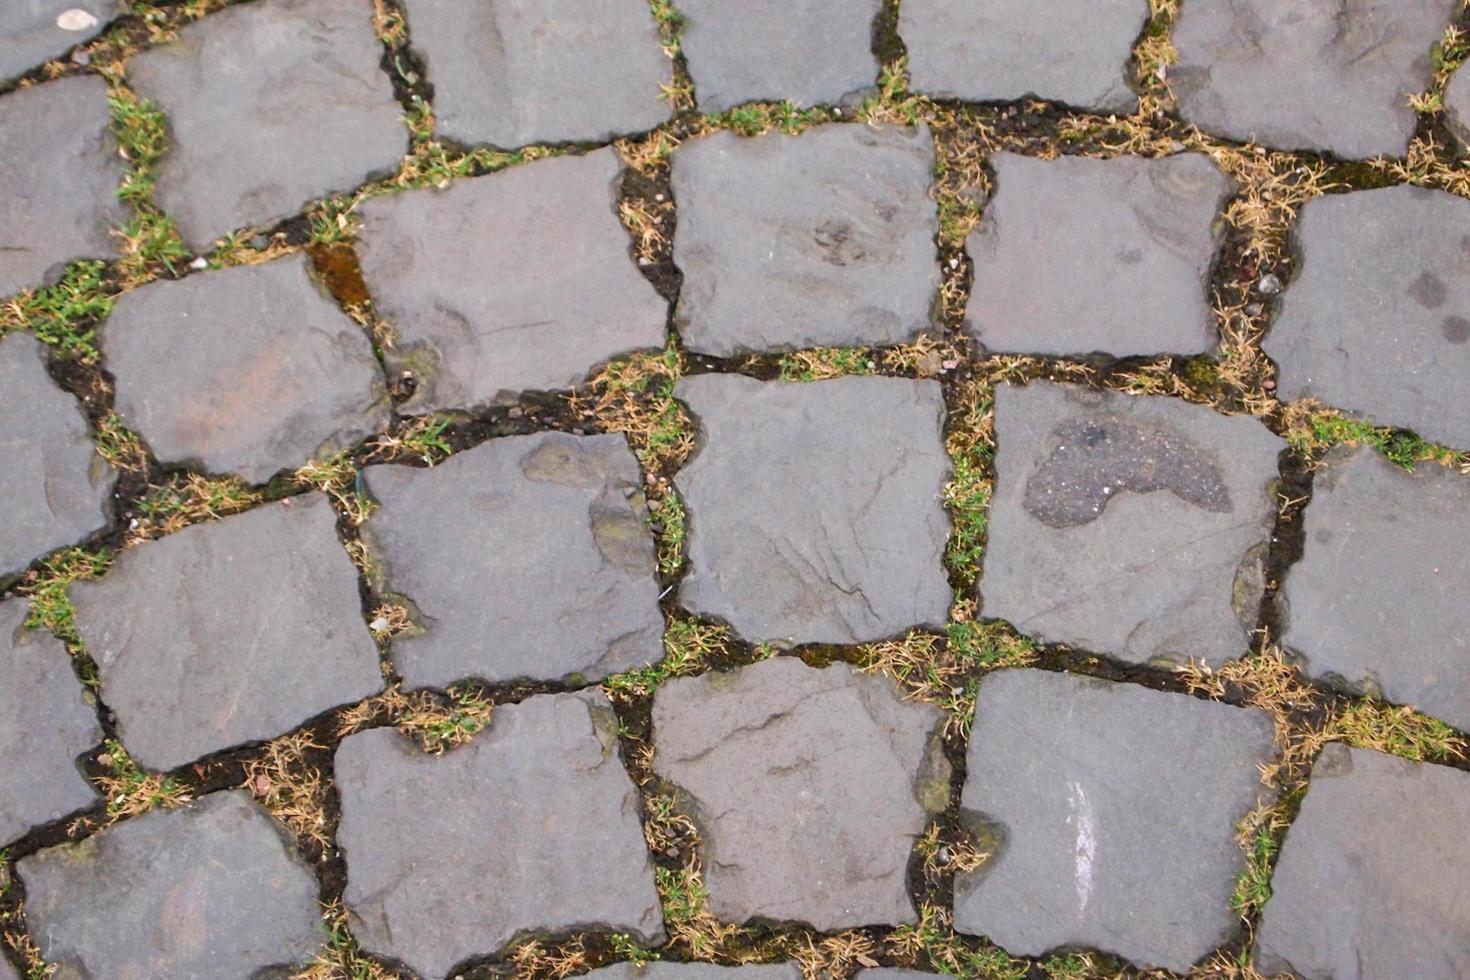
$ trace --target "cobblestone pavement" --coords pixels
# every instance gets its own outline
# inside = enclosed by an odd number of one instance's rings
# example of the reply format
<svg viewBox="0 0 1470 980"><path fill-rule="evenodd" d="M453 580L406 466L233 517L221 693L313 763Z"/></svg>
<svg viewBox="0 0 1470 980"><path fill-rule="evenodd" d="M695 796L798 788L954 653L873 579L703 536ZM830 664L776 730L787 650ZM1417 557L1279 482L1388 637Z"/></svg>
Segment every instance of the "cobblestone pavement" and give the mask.
<svg viewBox="0 0 1470 980"><path fill-rule="evenodd" d="M1465 978L1470 970L1470 80L1470 10L1452 0L5 0L0 23L0 980L302 977L689 980L1162 977Z"/></svg>

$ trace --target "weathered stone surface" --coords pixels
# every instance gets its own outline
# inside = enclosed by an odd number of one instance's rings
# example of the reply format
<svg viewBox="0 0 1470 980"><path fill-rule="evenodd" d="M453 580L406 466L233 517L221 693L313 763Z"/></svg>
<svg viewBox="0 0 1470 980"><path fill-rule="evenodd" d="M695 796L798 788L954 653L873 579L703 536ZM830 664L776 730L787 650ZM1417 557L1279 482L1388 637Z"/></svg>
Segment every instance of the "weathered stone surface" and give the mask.
<svg viewBox="0 0 1470 980"><path fill-rule="evenodd" d="M1186 3L1171 34L1179 62L1168 67L1168 81L1185 118L1201 128L1237 140L1252 140L1274 148L1325 151L1352 158L1404 154L1417 118L1407 99L1428 87L1433 72L1429 51L1454 16L1458 0L1399 0L1389 3L1345 3L1341 0L1302 0L1288 4L1273 0L1233 0L1229 3Z"/></svg>
<svg viewBox="0 0 1470 980"><path fill-rule="evenodd" d="M1245 858L1235 841L1237 823L1269 795L1257 768L1274 757L1272 725L1263 712L1074 675L1022 669L994 673L981 682L961 807L1000 836L997 851L981 870L956 878L955 923L959 931L986 936L1015 955L1040 955L1058 947L1093 948L1123 956L1139 966L1183 972L1233 934L1239 923L1229 903Z"/></svg>
<svg viewBox="0 0 1470 980"><path fill-rule="evenodd" d="M591 680L660 659L662 626L653 545L636 461L621 435L575 436L551 432L492 440L428 470L397 466L373 466L363 471L366 488L380 505L363 526L363 536L384 568L386 589L413 602L425 631L395 639L395 661L407 685L441 687L470 676L498 683L516 679Z"/></svg>
<svg viewBox="0 0 1470 980"><path fill-rule="evenodd" d="M315 879L284 839L281 829L242 791L214 792L181 810L156 810L102 831L81 844L56 846L20 860L18 870L26 889L26 915L44 959L61 967L59 976L90 980L109 978L186 977L202 980L235 980L266 968L305 964L323 941Z"/></svg>
<svg viewBox="0 0 1470 980"><path fill-rule="evenodd" d="M0 9L0 82L16 77L66 53L70 49L95 37L113 19L127 12L127 4L122 0L8 0Z"/></svg>
<svg viewBox="0 0 1470 980"><path fill-rule="evenodd" d="M91 804L97 796L76 765L76 759L101 741L104 735L75 675L66 648L48 633L25 629L26 603L16 600L0 603L0 846L24 834L28 829L57 819Z"/></svg>
<svg viewBox="0 0 1470 980"><path fill-rule="evenodd" d="M652 866L640 827L638 794L618 758L618 722L600 691L543 696L495 709L491 727L467 744L440 756L427 755L393 729L376 729L346 738L336 753L335 769L343 812L338 837L347 865L346 901L355 933L367 949L400 959L421 975L440 977L465 958L494 954L520 932L558 933L580 928L626 931L642 942L659 942L664 934Z"/></svg>
<svg viewBox="0 0 1470 980"><path fill-rule="evenodd" d="M1128 82L1132 48L1149 17L1148 0L1055 0L1040 5L1029 0L911 0L900 9L899 31L907 48L912 89L938 97L974 101L1006 101L1032 96L1105 112L1129 113L1138 101Z"/></svg>
<svg viewBox="0 0 1470 980"><path fill-rule="evenodd" d="M727 357L745 351L901 343L931 327L930 309L940 282L934 242L938 210L928 194L934 165L933 143L927 128L875 127L842 124L818 127L794 137L777 133L746 139L725 131L684 144L675 155L671 177L679 212L673 254L685 277L676 317L682 337L691 350Z"/></svg>
<svg viewBox="0 0 1470 980"><path fill-rule="evenodd" d="M364 223L358 251L377 312L395 325L399 340L385 356L393 371L411 371L419 385L404 411L478 407L514 400L520 391L573 388L595 367L615 357L664 344L667 306L629 257L629 238L616 213L616 186L621 168L613 149L601 149L583 156L548 159L480 178L458 182L446 190L422 190L366 201L358 209Z"/></svg>
<svg viewBox="0 0 1470 980"><path fill-rule="evenodd" d="M95 76L76 76L42 84L0 96L0 297L58 281L66 263L84 258L105 259L117 252L109 229L122 226L126 213L115 195L124 171L111 134L106 82Z"/></svg>
<svg viewBox="0 0 1470 980"><path fill-rule="evenodd" d="M766 964L750 964L734 967L713 964L651 961L640 965L624 962L590 971L584 976L601 980L801 980L803 973L796 963Z"/></svg>
<svg viewBox="0 0 1470 980"><path fill-rule="evenodd" d="M1233 184L1205 154L1180 154L1159 159L1063 157L1048 161L1003 152L992 159L997 188L966 248L974 261L974 279L968 311L969 329L992 351L1060 355L1104 352L1118 356L1203 353L1215 345L1214 319L1207 300L1209 272L1221 235L1211 228Z"/></svg>
<svg viewBox="0 0 1470 980"><path fill-rule="evenodd" d="M1463 772L1336 744L1327 746L1317 762L1300 812L1289 830L1271 881L1273 897L1266 903L1255 946L1256 964L1269 975L1290 971L1305 980L1353 977L1411 976L1425 980L1452 980L1470 974L1470 904L1466 892L1470 860L1464 845L1464 814L1470 811L1470 777Z"/></svg>
<svg viewBox="0 0 1470 980"><path fill-rule="evenodd" d="M844 663L817 670L794 658L778 657L730 672L674 680L659 687L654 704L655 771L688 794L703 834L704 866L711 912L722 921L795 920L823 931L917 921L906 885L906 870L914 839L922 833L929 815L948 804L949 768L938 739L943 717L934 705L902 700L892 681L880 675L864 675Z"/></svg>
<svg viewBox="0 0 1470 980"><path fill-rule="evenodd" d="M197 525L121 553L112 571L98 581L79 581L70 587L80 635L99 669L103 701L116 712L121 739L140 764L163 771L240 743L272 738L333 707L374 694L382 685L376 647L362 620L355 570L335 534L335 516L324 496L314 494L288 499L213 523Z"/></svg>
<svg viewBox="0 0 1470 980"><path fill-rule="evenodd" d="M690 518L689 572L680 584L680 602L693 612L726 619L747 641L857 643L897 635L914 626L943 624L951 597L941 558L950 526L939 499L950 465L941 440L943 404L937 383L878 377L848 377L808 384L765 383L737 375L707 374L684 379L675 390L701 426L700 448L675 479Z"/></svg>
<svg viewBox="0 0 1470 980"><path fill-rule="evenodd" d="M1453 75L1447 86L1444 101L1446 116L1450 126L1464 143L1470 146L1470 69L1462 68Z"/></svg>
<svg viewBox="0 0 1470 980"><path fill-rule="evenodd" d="M857 975L865 980L915 980L926 977L940 977L944 975L918 970L884 967L860 970Z"/></svg>
<svg viewBox="0 0 1470 980"><path fill-rule="evenodd" d="M1269 486L1278 476L1277 456L1286 445L1253 418L1220 416L1208 408L1171 399L1139 397L1039 382L1020 388L1001 386L996 395L996 483L980 590L983 615L1007 620L1025 634L1134 662L1182 662L1194 657L1217 664L1245 653L1263 590L1263 563L1277 508Z"/></svg>
<svg viewBox="0 0 1470 980"><path fill-rule="evenodd" d="M16 971L3 956L0 956L0 980L23 980Z"/></svg>
<svg viewBox="0 0 1470 980"><path fill-rule="evenodd" d="M645 0L497 0L451 5L435 0L406 0L414 52L425 60L428 80L434 87L434 106L438 134L458 142L512 148L534 143L604 142L617 135L648 130L668 119L673 109L661 91L673 82L672 60L662 51L657 25Z"/></svg>
<svg viewBox="0 0 1470 980"><path fill-rule="evenodd" d="M143 435L157 458L166 463L185 463L215 473L239 473L252 483L263 483L280 470L297 468L309 459L348 448L389 423L387 388L366 333L310 280L305 255L259 265L247 265L144 286L121 296L100 335L107 366L116 379L116 408L123 421Z"/></svg>
<svg viewBox="0 0 1470 980"><path fill-rule="evenodd" d="M0 340L0 486L6 516L0 522L0 583L8 580L46 552L76 542L104 528L108 522L107 502L117 475L99 455L90 439L87 422L75 399L57 387L45 371L46 347L29 335L14 332Z"/></svg>
<svg viewBox="0 0 1470 980"><path fill-rule="evenodd" d="M299 212L310 200L345 191L395 167L409 144L388 76L379 67L383 49L372 29L372 7L355 0L265 0L220 11L179 30L177 42L145 50L127 63L127 82L142 96L157 103L168 117L172 145L159 167L154 199L175 222L186 244L201 252L215 239L244 227L268 225Z"/></svg>
<svg viewBox="0 0 1470 980"><path fill-rule="evenodd" d="M721 112L745 102L789 100L799 105L840 103L844 97L875 85L879 66L871 51L872 25L881 8L881 0L814 0L796 5L779 0L743 0L738 5L722 0L683 0L677 9L686 17L681 44L696 91L697 102L704 111Z"/></svg>

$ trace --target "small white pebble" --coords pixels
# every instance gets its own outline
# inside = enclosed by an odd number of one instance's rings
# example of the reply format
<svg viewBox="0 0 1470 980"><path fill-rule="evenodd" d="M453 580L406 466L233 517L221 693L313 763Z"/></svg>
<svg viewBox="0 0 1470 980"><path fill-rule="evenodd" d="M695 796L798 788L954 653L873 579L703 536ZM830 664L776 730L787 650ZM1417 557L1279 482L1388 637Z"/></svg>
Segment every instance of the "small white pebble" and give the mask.
<svg viewBox="0 0 1470 980"><path fill-rule="evenodd" d="M369 623L370 630L376 632L380 632L386 629L389 624L387 618L379 616Z"/></svg>
<svg viewBox="0 0 1470 980"><path fill-rule="evenodd" d="M60 13L56 19L56 24L60 29L73 32L87 30L98 25L98 20L94 15L84 9L76 8L70 8Z"/></svg>
<svg viewBox="0 0 1470 980"><path fill-rule="evenodd" d="M666 198L665 194L661 192L656 193L654 199L658 202L663 202Z"/></svg>
<svg viewBox="0 0 1470 980"><path fill-rule="evenodd" d="M200 256L191 261L189 268L195 271L201 271L208 268L208 260L204 257Z"/></svg>

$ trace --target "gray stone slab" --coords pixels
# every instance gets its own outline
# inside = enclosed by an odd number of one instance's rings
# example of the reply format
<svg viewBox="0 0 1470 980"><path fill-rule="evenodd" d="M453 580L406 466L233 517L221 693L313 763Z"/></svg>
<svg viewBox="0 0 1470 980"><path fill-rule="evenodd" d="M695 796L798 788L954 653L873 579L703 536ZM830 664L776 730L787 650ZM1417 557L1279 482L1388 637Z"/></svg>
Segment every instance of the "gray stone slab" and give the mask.
<svg viewBox="0 0 1470 980"><path fill-rule="evenodd" d="M167 771L201 756L247 742L274 738L330 708L369 696L383 687L376 648L362 618L356 571L336 535L335 516L324 495L314 494L279 501L217 522L192 526L162 539L124 551L104 578L70 586L80 636L99 669L102 700L117 714L119 735L135 760L147 767Z"/></svg>
<svg viewBox="0 0 1470 980"><path fill-rule="evenodd" d="M711 912L723 922L798 921L824 932L862 926L913 923L917 917L908 892L906 872L914 840L922 834L930 814L948 806L949 768L939 739L944 717L934 705L903 699L890 678L860 673L845 663L817 670L792 657L777 657L730 672L668 681L657 690L654 704L655 772L685 793L703 837L703 862Z"/></svg>
<svg viewBox="0 0 1470 980"><path fill-rule="evenodd" d="M67 262L83 259L108 259L117 251L110 229L123 225L127 214L115 195L125 170L111 134L106 82L98 76L73 76L0 96L0 297L57 282Z"/></svg>
<svg viewBox="0 0 1470 980"><path fill-rule="evenodd" d="M939 98L973 101L1008 101L1030 96L1108 113L1132 113L1138 101L1129 84L1133 45L1149 18L1149 0L1054 0L1041 4L1026 0L909 0L900 8L899 31L907 49L911 88Z"/></svg>
<svg viewBox="0 0 1470 980"><path fill-rule="evenodd" d="M1444 99L1445 113L1450 126L1463 143L1470 145L1470 70L1462 67L1451 78L1446 88Z"/></svg>
<svg viewBox="0 0 1470 980"><path fill-rule="evenodd" d="M942 444L943 401L938 383L879 377L849 377L807 384L765 383L737 375L707 374L684 379L675 390L700 425L699 449L675 479L690 516L689 572L680 584L680 603L697 614L723 618L746 640L785 643L859 643L894 636L918 625L938 627L946 620L951 597L942 557L950 526L940 496L951 466Z"/></svg>
<svg viewBox="0 0 1470 980"><path fill-rule="evenodd" d="M1007 670L990 675L981 682L961 804L967 817L987 824L1001 838L994 856L978 871L956 877L955 926L961 932L986 936L1014 955L1039 956L1060 947L1091 948L1122 956L1142 968L1164 968L1182 973L1236 933L1239 923L1230 899L1246 858L1235 841L1237 825L1257 804L1271 798L1257 768L1274 757L1272 726L1266 713L1092 678L1033 670Z"/></svg>
<svg viewBox="0 0 1470 980"><path fill-rule="evenodd" d="M470 676L495 683L524 679L585 683L662 658L662 627L653 545L637 462L620 435L575 436L552 432L491 440L429 469L377 465L364 470L365 488L380 505L361 528L389 592L403 595L414 605L425 631L396 638L393 658L407 685L441 687Z"/></svg>
<svg viewBox="0 0 1470 980"><path fill-rule="evenodd" d="M7 960L0 956L0 980L23 980Z"/></svg>
<svg viewBox="0 0 1470 980"><path fill-rule="evenodd" d="M28 605L18 599L0 603L0 847L32 828L53 821L95 802L96 793L77 765L77 758L101 742L103 736L93 707L86 701L65 647L48 633L24 628Z"/></svg>
<svg viewBox="0 0 1470 980"><path fill-rule="evenodd" d="M1348 158L1403 155L1417 123L1408 98L1428 88L1433 70L1429 52L1453 17L1459 0L1400 0L1390 3L1345 3L1341 0L1234 0L1183 5L1171 37L1179 58L1166 72L1184 119L1210 132L1240 141L1253 140L1271 148L1324 151Z"/></svg>
<svg viewBox="0 0 1470 980"><path fill-rule="evenodd" d="M23 571L35 559L62 546L74 544L106 527L109 522L108 502L117 474L100 456L90 439L88 423L75 399L55 385L46 371L47 348L28 334L14 333L0 339L0 455L0 500L4 500L5 520L0 521L0 583Z"/></svg>
<svg viewBox="0 0 1470 980"><path fill-rule="evenodd" d="M1005 619L1030 636L1137 663L1173 664L1195 658L1217 664L1244 654L1256 624L1263 587L1263 562L1278 508L1270 486L1278 477L1277 456L1286 445L1254 418L1221 416L1208 408L1173 399L1142 397L1039 382L1020 388L1001 385L996 394L996 479L980 592L984 617Z"/></svg>
<svg viewBox="0 0 1470 980"><path fill-rule="evenodd" d="M391 370L412 372L418 387L403 409L408 412L477 407L514 401L522 391L564 389L578 385L599 365L630 352L664 346L667 305L631 261L629 235L617 216L616 194L621 166L613 149L602 149L577 157L547 159L480 178L459 181L446 190L423 190L369 200L358 208L363 224L358 250L377 313L392 323L399 339L384 355Z"/></svg>
<svg viewBox="0 0 1470 980"><path fill-rule="evenodd" d="M337 838L348 868L344 897L356 936L369 951L394 957L424 976L443 976L468 957L492 955L520 933L557 934L583 929L623 931L642 943L661 943L664 933L652 865L640 826L638 793L618 758L618 723L603 693L595 691L541 696L494 709L491 727L468 743L442 755L429 755L393 729L376 729L346 738L336 753L335 772L343 810Z"/></svg>
<svg viewBox="0 0 1470 980"><path fill-rule="evenodd" d="M864 980L915 980L926 977L940 977L944 975L919 970L883 967L860 970L856 975Z"/></svg>
<svg viewBox="0 0 1470 980"><path fill-rule="evenodd" d="M1182 154L1151 160L1132 156L1106 160L1069 156L1047 161L1003 152L992 158L997 187L966 247L975 267L966 325L989 350L1054 355L1104 352L1117 356L1204 353L1216 345L1216 328L1208 299L1210 270L1222 236L1213 226L1234 185L1205 154Z"/></svg>
<svg viewBox="0 0 1470 980"><path fill-rule="evenodd" d="M78 844L53 847L20 860L17 867L26 891L26 916L45 961L61 966L59 976L90 980L109 978L188 977L197 980L236 980L267 968L306 964L323 942L317 883L275 823L241 790L212 793L183 809L153 811L107 829Z"/></svg>
<svg viewBox="0 0 1470 980"><path fill-rule="evenodd" d="M0 9L0 82L16 77L64 55L72 48L95 37L115 18L127 12L125 0L8 0Z"/></svg>
<svg viewBox="0 0 1470 980"><path fill-rule="evenodd" d="M1289 971L1305 980L1356 977L1413 977L1417 980L1453 980L1470 974L1470 903L1465 896L1470 864L1464 841L1464 815L1470 811L1470 775L1453 769L1403 760L1368 750L1329 744L1318 759L1299 814L1289 830L1271 881L1273 896L1266 904L1256 935L1255 964L1268 975Z"/></svg>
<svg viewBox="0 0 1470 980"><path fill-rule="evenodd" d="M780 0L744 0L736 5L723 0L682 0L677 7L686 19L680 44L695 86L699 107L706 112L722 112L744 102L789 100L800 105L830 104L875 85L880 68L871 50L872 26L881 9L881 0L811 0L797 5Z"/></svg>
<svg viewBox="0 0 1470 980"><path fill-rule="evenodd" d="M673 109L662 91L673 83L672 61L662 50L658 29L646 0L497 0L467 4L448 4L435 0L405 0L413 49L425 62L427 79L434 89L433 101L438 135L458 142L512 148L535 143L604 142L618 135L650 130L669 118Z"/></svg>
<svg viewBox="0 0 1470 980"><path fill-rule="evenodd" d="M1470 448L1470 399L1466 399L1465 379L1470 376L1470 202L1443 191L1401 186L1315 198L1303 206L1294 235L1299 255L1297 276L1284 295L1263 349L1278 364L1278 392L1283 399L1313 397L1381 424L1410 428L1426 439Z"/></svg>
<svg viewBox="0 0 1470 980"><path fill-rule="evenodd" d="M684 144L674 155L671 180L679 209L673 255L684 276L676 318L682 338L691 350L727 357L743 352L830 346L898 344L932 328L930 312L941 280L936 254L937 206L928 194L934 167L934 145L927 129L841 124L818 127L793 137L779 132L748 139L724 131Z"/></svg>
<svg viewBox="0 0 1470 980"><path fill-rule="evenodd" d="M746 964L739 966L726 966L708 963L651 961L643 964L620 963L590 971L583 976L600 980L802 980L803 974L800 966L794 963L766 964Z"/></svg>
<svg viewBox="0 0 1470 980"><path fill-rule="evenodd" d="M269 225L300 212L309 201L355 188L373 176L391 173L408 148L408 135L387 74L379 68L384 51L372 28L373 6L354 0L266 0L225 9L178 30L178 41L146 50L128 61L127 81L139 95L156 103L168 117L171 147L159 166L154 199L174 219L185 242L196 251L241 228Z"/></svg>

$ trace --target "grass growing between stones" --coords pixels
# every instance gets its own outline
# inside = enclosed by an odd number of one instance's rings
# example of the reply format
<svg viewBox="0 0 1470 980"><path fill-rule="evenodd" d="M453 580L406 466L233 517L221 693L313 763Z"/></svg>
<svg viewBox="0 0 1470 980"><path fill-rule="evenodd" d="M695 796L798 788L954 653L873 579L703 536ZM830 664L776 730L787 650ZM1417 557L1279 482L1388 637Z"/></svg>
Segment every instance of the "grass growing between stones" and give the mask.
<svg viewBox="0 0 1470 980"><path fill-rule="evenodd" d="M119 264L122 288L127 289L157 277L163 270L172 275L177 272L176 264L190 256L173 222L158 209L153 201L156 168L168 150L168 130L164 114L155 104L136 95L114 76L109 102L113 121L112 130L122 156L129 166L117 195L134 213L119 234L123 247L123 257Z"/></svg>
<svg viewBox="0 0 1470 980"><path fill-rule="evenodd" d="M1451 449L1422 439L1412 433L1351 418L1310 399L1286 405L1283 416L1286 439L1295 450L1316 464L1328 450L1340 445L1352 446L1365 445L1371 446L1397 465L1411 471L1417 462L1428 461L1455 467L1470 472L1470 452Z"/></svg>
<svg viewBox="0 0 1470 980"><path fill-rule="evenodd" d="M93 778L105 802L105 819L97 829L157 808L174 809L192 800L192 793L172 776L145 771L136 764L118 739L108 739L96 761L105 771ZM79 830L83 821L91 822L89 817L80 817L77 826Z"/></svg>
<svg viewBox="0 0 1470 980"><path fill-rule="evenodd" d="M26 627L46 630L62 642L72 657L79 676L88 687L95 691L98 685L96 665L87 655L76 626L75 610L67 593L68 586L75 581L101 577L111 566L114 556L110 551L95 551L74 547L59 552L44 560L38 570L29 571L21 580L19 591L29 599L30 607L26 621Z"/></svg>

